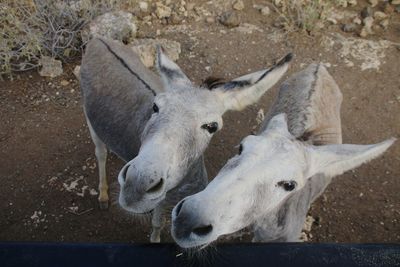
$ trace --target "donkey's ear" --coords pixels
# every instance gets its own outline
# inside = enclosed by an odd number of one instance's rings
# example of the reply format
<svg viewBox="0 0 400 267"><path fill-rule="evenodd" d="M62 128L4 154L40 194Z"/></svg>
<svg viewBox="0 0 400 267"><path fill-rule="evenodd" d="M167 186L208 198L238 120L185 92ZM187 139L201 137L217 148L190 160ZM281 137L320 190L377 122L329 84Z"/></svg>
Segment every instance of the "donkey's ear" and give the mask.
<svg viewBox="0 0 400 267"><path fill-rule="evenodd" d="M291 135L288 129L287 119L287 115L285 113L281 113L277 115L276 115L273 117L271 119L268 123L266 129L260 134L265 136L266 134L270 132L274 132L278 133L282 135L291 136Z"/></svg>
<svg viewBox="0 0 400 267"><path fill-rule="evenodd" d="M241 110L247 106L256 103L262 95L276 83L277 83L287 70L290 62L293 57L294 56L290 53L269 69L256 72L243 76L221 85L212 89L222 100L225 106L226 110Z"/></svg>
<svg viewBox="0 0 400 267"><path fill-rule="evenodd" d="M166 90L177 87L186 85L191 84L190 80L187 77L180 68L180 67L165 55L161 46L157 44L157 54L156 65L163 82L163 84Z"/></svg>
<svg viewBox="0 0 400 267"><path fill-rule="evenodd" d="M339 175L347 171L355 168L377 157L383 153L393 144L396 139L392 138L377 144L367 145L335 144L335 145L314 146L310 146L310 167L307 176L310 177L318 173L322 173L329 177Z"/></svg>

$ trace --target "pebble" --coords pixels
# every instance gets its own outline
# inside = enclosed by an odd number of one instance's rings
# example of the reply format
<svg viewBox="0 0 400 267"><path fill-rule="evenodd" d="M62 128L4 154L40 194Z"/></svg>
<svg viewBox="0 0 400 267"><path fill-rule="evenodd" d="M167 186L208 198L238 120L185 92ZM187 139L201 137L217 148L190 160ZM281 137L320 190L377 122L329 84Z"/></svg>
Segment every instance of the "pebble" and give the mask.
<svg viewBox="0 0 400 267"><path fill-rule="evenodd" d="M223 13L222 13L219 19L219 22L225 26L229 28L231 28L239 26L240 22L240 20L239 16L236 12L232 11L228 11Z"/></svg>
<svg viewBox="0 0 400 267"><path fill-rule="evenodd" d="M63 86L68 86L69 84L70 83L66 80L63 80L59 83Z"/></svg>
<svg viewBox="0 0 400 267"><path fill-rule="evenodd" d="M394 11L394 9L393 5L389 4L390 3L385 3L384 10L384 12L388 14L392 14Z"/></svg>
<svg viewBox="0 0 400 267"><path fill-rule="evenodd" d="M368 33L366 29L364 28L366 27L363 27L359 35L361 35L359 36L364 38L368 36Z"/></svg>
<svg viewBox="0 0 400 267"><path fill-rule="evenodd" d="M386 30L388 27L389 23L389 19L385 19L380 22L380 26L382 26L382 28Z"/></svg>
<svg viewBox="0 0 400 267"><path fill-rule="evenodd" d="M357 0L349 0L347 1L350 6L354 6L357 5Z"/></svg>
<svg viewBox="0 0 400 267"><path fill-rule="evenodd" d="M387 18L388 17L387 14L383 13L385 12L380 11L376 11L374 14L374 19L381 21L382 20Z"/></svg>
<svg viewBox="0 0 400 267"><path fill-rule="evenodd" d="M207 23L211 24L215 22L215 18L213 17L206 17L206 19L205 19Z"/></svg>
<svg viewBox="0 0 400 267"><path fill-rule="evenodd" d="M359 17L355 17L353 20L353 23L359 25L361 25L362 21L361 20Z"/></svg>
<svg viewBox="0 0 400 267"><path fill-rule="evenodd" d="M357 27L356 24L352 23L347 23L349 24L344 24L342 28L343 31L346 32L353 32L355 31Z"/></svg>
<svg viewBox="0 0 400 267"><path fill-rule="evenodd" d="M348 1L346 0L337 0L337 4L342 7L346 8L348 4Z"/></svg>
<svg viewBox="0 0 400 267"><path fill-rule="evenodd" d="M73 73L78 80L80 79L80 65L78 65L74 68Z"/></svg>
<svg viewBox="0 0 400 267"><path fill-rule="evenodd" d="M194 9L195 4L193 3L187 3L186 6L186 10L191 11Z"/></svg>
<svg viewBox="0 0 400 267"><path fill-rule="evenodd" d="M243 10L245 6L244 5L243 1L239 0L238 1L234 3L233 8L234 9L239 11Z"/></svg>
<svg viewBox="0 0 400 267"><path fill-rule="evenodd" d="M155 13L156 15L159 19L166 18L170 17L172 12L170 7L167 6L162 4L161 2L157 2L156 5L156 9Z"/></svg>
<svg viewBox="0 0 400 267"><path fill-rule="evenodd" d="M365 7L361 12L361 17L364 18L371 16L372 16L372 9L369 7Z"/></svg>
<svg viewBox="0 0 400 267"><path fill-rule="evenodd" d="M139 2L139 9L143 12L147 12L148 10L148 3L143 1Z"/></svg>
<svg viewBox="0 0 400 267"><path fill-rule="evenodd" d="M270 14L270 9L267 5L265 8L264 6L261 10L261 13L262 15L267 16Z"/></svg>
<svg viewBox="0 0 400 267"><path fill-rule="evenodd" d="M368 0L369 4L370 2L371 7L375 7L378 3L380 1L376 0Z"/></svg>

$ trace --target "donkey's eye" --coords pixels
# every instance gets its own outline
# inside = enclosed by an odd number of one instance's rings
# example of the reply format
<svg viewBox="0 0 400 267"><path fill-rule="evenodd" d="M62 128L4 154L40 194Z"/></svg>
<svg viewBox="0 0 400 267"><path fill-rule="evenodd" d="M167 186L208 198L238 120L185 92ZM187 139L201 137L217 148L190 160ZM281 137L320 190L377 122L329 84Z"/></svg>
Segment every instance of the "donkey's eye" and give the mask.
<svg viewBox="0 0 400 267"><path fill-rule="evenodd" d="M242 155L241 154L243 150L243 146L241 143L239 146L239 150L238 155Z"/></svg>
<svg viewBox="0 0 400 267"><path fill-rule="evenodd" d="M292 191L296 188L297 184L297 182L292 180L288 181L282 181L278 182L278 184L276 185L283 187L284 189L284 190L288 191Z"/></svg>
<svg viewBox="0 0 400 267"><path fill-rule="evenodd" d="M154 113L158 113L159 111L159 110L158 106L154 103L153 105L153 109Z"/></svg>
<svg viewBox="0 0 400 267"><path fill-rule="evenodd" d="M205 129L211 134L217 131L218 129L218 124L217 122L213 122L211 123L205 124L200 127L204 129Z"/></svg>

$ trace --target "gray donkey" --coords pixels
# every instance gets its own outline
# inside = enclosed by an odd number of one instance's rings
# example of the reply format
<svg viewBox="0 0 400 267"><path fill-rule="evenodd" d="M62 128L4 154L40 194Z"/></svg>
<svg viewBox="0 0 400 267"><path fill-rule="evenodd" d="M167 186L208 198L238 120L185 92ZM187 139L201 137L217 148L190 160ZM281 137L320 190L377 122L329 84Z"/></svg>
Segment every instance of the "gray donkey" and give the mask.
<svg viewBox="0 0 400 267"><path fill-rule="evenodd" d="M172 207L184 197L195 193L203 189L208 181L203 159L203 154L213 134L222 128L222 115L228 110L240 110L256 101L283 76L293 55L289 54L269 69L256 72L225 83L215 81L212 85L212 90L194 85L177 65L172 61L158 47L156 63L160 76L154 74L143 65L136 54L128 47L114 41L102 39L94 39L88 43L81 67L80 78L84 102L84 109L91 136L95 145L95 151L98 163L100 180L99 187L99 200L101 208L107 208L109 200L105 166L108 148L122 159L127 162L120 172L118 178L120 186L119 203L125 210L134 213L147 213L153 210L151 242L159 242L164 219L163 212L166 207Z"/></svg>
<svg viewBox="0 0 400 267"><path fill-rule="evenodd" d="M229 160L220 172L203 191L182 200L172 211L172 235L179 245L186 248L205 246L212 242L222 235L229 234L249 226L253 228L254 236L253 241L299 241L302 228L311 203L322 193L331 181L332 177L354 168L378 156L391 146L395 139L390 139L381 143L372 145L341 145L342 139L340 118L341 92L333 79L322 65L311 64L307 69L294 75L282 85L279 95L264 122L257 136L248 136L241 142L238 155Z"/></svg>

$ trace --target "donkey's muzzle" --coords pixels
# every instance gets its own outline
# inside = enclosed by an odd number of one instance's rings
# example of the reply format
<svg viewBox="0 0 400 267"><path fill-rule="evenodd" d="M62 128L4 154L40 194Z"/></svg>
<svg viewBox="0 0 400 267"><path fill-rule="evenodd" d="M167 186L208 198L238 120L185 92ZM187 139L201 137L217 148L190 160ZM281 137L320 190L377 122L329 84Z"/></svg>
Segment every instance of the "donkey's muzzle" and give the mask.
<svg viewBox="0 0 400 267"><path fill-rule="evenodd" d="M173 209L172 234L175 240L182 240L201 239L206 237L212 233L213 229L213 225L205 219L201 218L197 212L187 205L186 204L184 199Z"/></svg>

